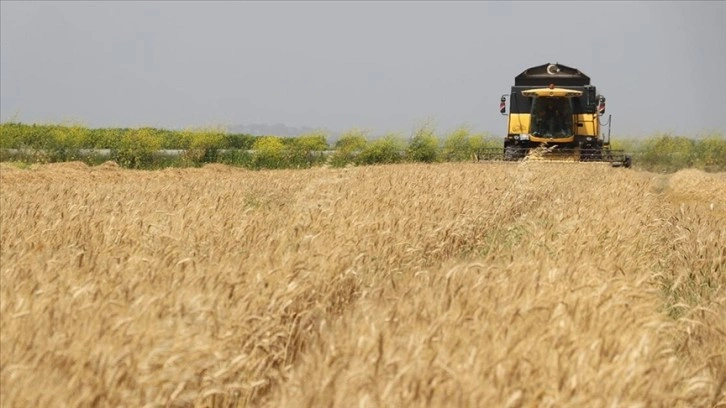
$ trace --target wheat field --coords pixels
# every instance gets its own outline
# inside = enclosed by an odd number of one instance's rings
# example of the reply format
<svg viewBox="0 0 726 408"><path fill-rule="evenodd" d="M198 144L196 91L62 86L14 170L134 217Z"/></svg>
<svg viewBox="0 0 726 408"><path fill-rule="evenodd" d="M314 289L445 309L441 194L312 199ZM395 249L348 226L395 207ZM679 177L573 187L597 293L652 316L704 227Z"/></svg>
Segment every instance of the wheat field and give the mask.
<svg viewBox="0 0 726 408"><path fill-rule="evenodd" d="M524 162L516 164L492 163L405 164L331 169L252 171L219 165L152 171L124 170L110 162L93 168L80 163L49 164L20 169L4 163L0 169L0 323L0 400L2 407L440 407L726 407L726 174L686 170L669 175L583 164Z"/></svg>

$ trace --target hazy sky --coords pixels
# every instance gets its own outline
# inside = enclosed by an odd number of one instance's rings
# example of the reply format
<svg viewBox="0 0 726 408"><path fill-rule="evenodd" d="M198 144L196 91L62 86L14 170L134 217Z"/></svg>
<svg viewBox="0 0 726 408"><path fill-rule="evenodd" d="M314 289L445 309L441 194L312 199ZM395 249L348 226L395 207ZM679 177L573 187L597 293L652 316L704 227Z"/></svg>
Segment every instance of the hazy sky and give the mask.
<svg viewBox="0 0 726 408"><path fill-rule="evenodd" d="M176 128L262 123L323 128L340 131L356 127L371 130L374 135L392 132L409 133L416 123L432 119L442 133L461 125L503 136L507 119L498 113L500 95L508 93L516 75L533 66L555 61L582 70L608 99L608 113L613 115L613 135L647 136L657 131L690 134L707 131L726 132L726 2L546 2L360 1L281 2L203 1L34 2L0 1L0 120L33 123L81 122L91 127L127 127L148 126Z"/></svg>

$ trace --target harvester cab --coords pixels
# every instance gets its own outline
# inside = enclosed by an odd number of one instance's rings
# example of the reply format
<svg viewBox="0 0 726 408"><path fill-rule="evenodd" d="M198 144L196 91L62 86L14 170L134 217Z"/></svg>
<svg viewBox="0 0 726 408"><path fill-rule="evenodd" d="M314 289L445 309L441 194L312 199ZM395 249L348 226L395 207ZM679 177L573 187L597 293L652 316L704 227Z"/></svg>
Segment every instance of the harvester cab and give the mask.
<svg viewBox="0 0 726 408"><path fill-rule="evenodd" d="M577 69L550 63L528 69L515 78L515 83L509 94L502 95L500 102L500 114L508 116L508 131L504 140L503 149L485 149L479 153L480 160L494 160L517 161L526 158L535 158L549 161L600 162L608 162L615 166L630 167L631 159L621 151L610 149L610 117L606 123L608 127L607 138L601 130L603 126L601 119L605 113L605 97L597 94L596 87L590 84L590 78Z"/></svg>
<svg viewBox="0 0 726 408"><path fill-rule="evenodd" d="M543 142L552 141L568 141L574 137L576 130L574 127L573 106L572 98L581 96L582 92L578 91L573 91L561 88L554 88L553 84L547 88L522 91L522 95L532 98L529 127L531 136L531 140L539 140Z"/></svg>

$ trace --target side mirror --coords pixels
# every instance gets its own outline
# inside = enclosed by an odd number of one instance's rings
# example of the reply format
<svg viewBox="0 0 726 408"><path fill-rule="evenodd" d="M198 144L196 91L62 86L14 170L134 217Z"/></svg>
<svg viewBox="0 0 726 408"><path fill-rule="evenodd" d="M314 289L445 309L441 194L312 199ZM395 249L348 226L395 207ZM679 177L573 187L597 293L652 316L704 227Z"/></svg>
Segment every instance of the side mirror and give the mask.
<svg viewBox="0 0 726 408"><path fill-rule="evenodd" d="M600 95L598 98L598 112L599 116L603 116L605 114L606 104L606 99L604 96Z"/></svg>
<svg viewBox="0 0 726 408"><path fill-rule="evenodd" d="M502 95L501 99L500 100L500 106L499 108L500 114L505 115L507 115L506 110L506 95Z"/></svg>

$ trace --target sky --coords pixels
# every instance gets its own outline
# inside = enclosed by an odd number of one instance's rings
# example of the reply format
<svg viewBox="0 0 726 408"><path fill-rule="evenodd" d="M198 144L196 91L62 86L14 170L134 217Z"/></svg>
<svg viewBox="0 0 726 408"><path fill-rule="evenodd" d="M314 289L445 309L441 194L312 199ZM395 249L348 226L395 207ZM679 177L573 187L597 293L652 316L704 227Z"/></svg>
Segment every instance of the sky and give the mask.
<svg viewBox="0 0 726 408"><path fill-rule="evenodd" d="M440 133L464 126L503 137L507 118L498 114L499 98L509 92L516 76L530 67L556 62L582 70L607 99L607 113L612 115L612 135L635 137L664 133L688 135L726 131L726 2L498 1L315 1L119 1L113 2L0 1L0 121L30 123L80 123L90 127L155 127L173 129L280 123L293 127L312 127L338 132L359 128L376 135L410 132L422 123L432 123Z"/></svg>

